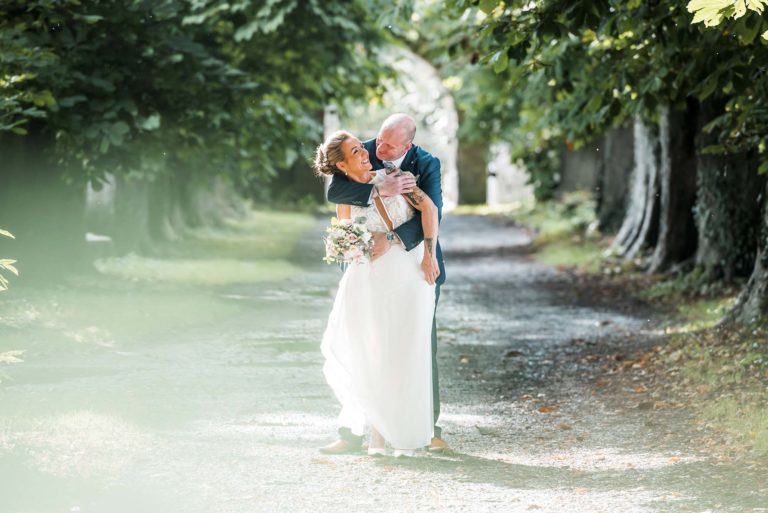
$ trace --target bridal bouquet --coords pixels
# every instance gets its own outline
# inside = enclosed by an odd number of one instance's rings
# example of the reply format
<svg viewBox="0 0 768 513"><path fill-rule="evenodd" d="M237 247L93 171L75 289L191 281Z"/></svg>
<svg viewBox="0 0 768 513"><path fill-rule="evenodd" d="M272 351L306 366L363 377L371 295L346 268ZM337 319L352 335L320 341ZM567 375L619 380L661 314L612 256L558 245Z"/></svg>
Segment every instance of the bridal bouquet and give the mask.
<svg viewBox="0 0 768 513"><path fill-rule="evenodd" d="M361 217L354 220L344 219L340 220L334 217L331 221L331 225L325 230L327 234L324 238L326 254L323 260L328 263L358 263L367 262L372 253L373 245L373 239L365 224L366 219Z"/></svg>

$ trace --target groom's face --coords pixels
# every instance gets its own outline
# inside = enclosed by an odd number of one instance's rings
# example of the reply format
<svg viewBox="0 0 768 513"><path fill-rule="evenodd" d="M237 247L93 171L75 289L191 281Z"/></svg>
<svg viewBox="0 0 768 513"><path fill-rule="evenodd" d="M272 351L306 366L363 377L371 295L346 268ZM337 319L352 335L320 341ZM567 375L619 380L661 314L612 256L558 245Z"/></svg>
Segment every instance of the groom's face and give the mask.
<svg viewBox="0 0 768 513"><path fill-rule="evenodd" d="M396 160L405 154L410 149L411 144L406 133L402 130L394 128L382 129L378 134L376 140L376 156L381 160Z"/></svg>

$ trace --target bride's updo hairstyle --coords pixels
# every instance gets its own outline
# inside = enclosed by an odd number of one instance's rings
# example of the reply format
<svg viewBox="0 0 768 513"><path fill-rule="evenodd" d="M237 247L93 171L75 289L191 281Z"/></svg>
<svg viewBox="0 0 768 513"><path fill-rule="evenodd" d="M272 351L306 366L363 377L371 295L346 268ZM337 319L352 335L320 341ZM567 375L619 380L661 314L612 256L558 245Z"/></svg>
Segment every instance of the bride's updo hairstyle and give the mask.
<svg viewBox="0 0 768 513"><path fill-rule="evenodd" d="M339 130L329 135L322 144L317 147L314 163L314 170L318 176L328 176L340 172L336 165L338 162L343 161L345 157L343 153L342 144L353 135L345 130Z"/></svg>

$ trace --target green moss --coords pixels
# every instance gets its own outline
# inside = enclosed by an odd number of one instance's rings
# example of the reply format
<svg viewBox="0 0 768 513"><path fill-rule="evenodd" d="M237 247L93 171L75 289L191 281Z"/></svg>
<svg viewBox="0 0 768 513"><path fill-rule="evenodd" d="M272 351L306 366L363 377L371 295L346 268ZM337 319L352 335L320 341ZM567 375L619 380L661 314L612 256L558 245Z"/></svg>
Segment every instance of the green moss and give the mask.
<svg viewBox="0 0 768 513"><path fill-rule="evenodd" d="M698 267L687 273L678 275L673 278L658 282L641 294L648 299L676 299L680 300L691 297L710 296L720 296L733 294L738 287L734 286L729 286L707 274L704 269Z"/></svg>
<svg viewBox="0 0 768 513"><path fill-rule="evenodd" d="M677 305L678 314L685 320L678 326L678 330L682 332L690 332L715 327L734 304L736 297L729 297L710 299L703 299L684 302Z"/></svg>

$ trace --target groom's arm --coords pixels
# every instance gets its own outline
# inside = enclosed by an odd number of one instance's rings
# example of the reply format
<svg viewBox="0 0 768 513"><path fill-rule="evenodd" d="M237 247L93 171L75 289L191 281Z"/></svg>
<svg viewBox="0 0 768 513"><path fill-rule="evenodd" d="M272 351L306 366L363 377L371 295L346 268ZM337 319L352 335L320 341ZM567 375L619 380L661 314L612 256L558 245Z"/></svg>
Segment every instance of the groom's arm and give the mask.
<svg viewBox="0 0 768 513"><path fill-rule="evenodd" d="M328 200L333 203L340 204L346 204L365 207L369 205L373 186L372 184L365 184L351 181L338 173L333 175L328 191Z"/></svg>
<svg viewBox="0 0 768 513"><path fill-rule="evenodd" d="M419 162L419 167L417 171L422 177L419 187L422 191L430 197L438 209L438 222L441 218L442 208L442 198L440 164L439 159L431 155L423 162ZM424 237L421 219L421 215L418 211L414 217L394 230L407 250L409 251L415 247L423 241Z"/></svg>

